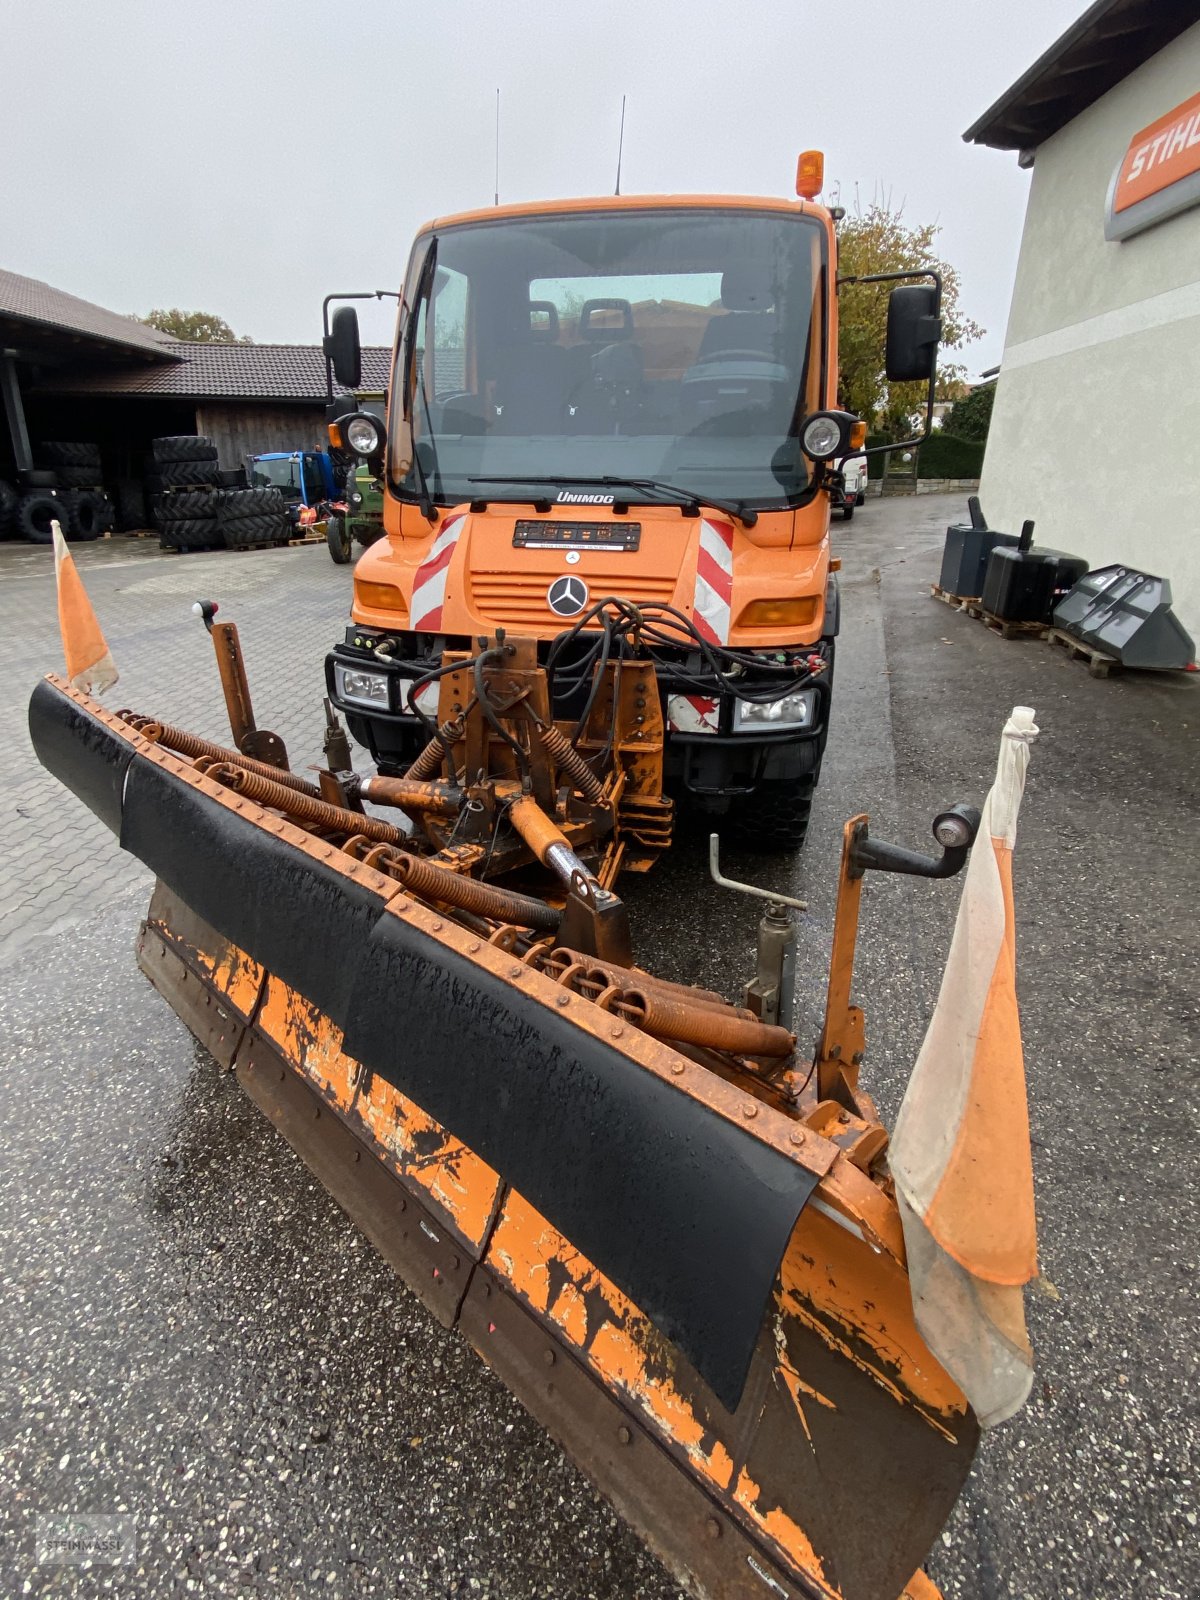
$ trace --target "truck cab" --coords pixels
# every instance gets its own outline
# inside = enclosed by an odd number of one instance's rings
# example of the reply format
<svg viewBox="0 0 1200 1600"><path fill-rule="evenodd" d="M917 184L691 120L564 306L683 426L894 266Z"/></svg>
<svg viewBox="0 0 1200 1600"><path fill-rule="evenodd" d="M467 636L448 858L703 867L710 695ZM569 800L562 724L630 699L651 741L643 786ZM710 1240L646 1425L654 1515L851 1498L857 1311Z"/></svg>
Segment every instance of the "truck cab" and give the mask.
<svg viewBox="0 0 1200 1600"><path fill-rule="evenodd" d="M264 453L253 457L250 464L250 487L278 488L293 516L301 508L315 510L337 497L337 488L329 455L324 452L306 451Z"/></svg>
<svg viewBox="0 0 1200 1600"><path fill-rule="evenodd" d="M405 279L391 381L387 440L377 439L386 533L357 563L351 626L327 659L328 692L383 773L403 773L429 735L422 699L435 704L441 654L498 630L535 639L551 673L556 716L582 713L606 652L605 603L636 609L661 696L665 770L671 786L708 810L723 811L750 842L788 848L802 843L829 726L839 600L829 541L830 504L841 483L837 462L860 452L866 428L836 406L836 243L831 214L808 198L619 197L498 208L441 219L418 234ZM368 454L370 418L333 418L330 438ZM341 345L347 368L357 350L357 325Z"/></svg>

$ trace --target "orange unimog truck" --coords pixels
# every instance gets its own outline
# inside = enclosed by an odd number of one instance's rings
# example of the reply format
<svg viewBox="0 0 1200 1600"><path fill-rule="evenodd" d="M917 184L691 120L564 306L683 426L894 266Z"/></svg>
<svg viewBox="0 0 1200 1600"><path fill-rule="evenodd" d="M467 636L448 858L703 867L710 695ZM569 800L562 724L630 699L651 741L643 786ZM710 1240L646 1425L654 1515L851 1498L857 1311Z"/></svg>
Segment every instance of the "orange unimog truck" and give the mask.
<svg viewBox="0 0 1200 1600"><path fill-rule="evenodd" d="M796 200L734 196L617 197L507 206L440 219L417 234L401 297L385 438L377 418L356 413L331 418L332 440L383 467L386 536L363 555L355 570L352 624L327 659L328 693L385 776L404 773L428 738L441 657L499 629L539 640L558 718L582 718L608 638L598 604L615 596L644 614L666 729L664 763L668 787L721 814L747 841L780 849L802 845L829 727L839 601L828 531L843 458L862 452L865 424L837 408L837 213L818 204L821 157L812 151L800 157ZM887 373L900 379L934 379L940 285L934 281L890 292ZM360 378L357 313L347 305L335 311L325 350L340 381L352 389Z"/></svg>

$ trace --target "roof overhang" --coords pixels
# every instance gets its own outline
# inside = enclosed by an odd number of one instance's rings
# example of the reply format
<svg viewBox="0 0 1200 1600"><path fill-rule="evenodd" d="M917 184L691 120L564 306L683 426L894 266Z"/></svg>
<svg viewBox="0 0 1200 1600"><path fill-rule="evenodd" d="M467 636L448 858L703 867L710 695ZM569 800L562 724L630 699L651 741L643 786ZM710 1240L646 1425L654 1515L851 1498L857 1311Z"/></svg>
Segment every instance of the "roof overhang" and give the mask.
<svg viewBox="0 0 1200 1600"><path fill-rule="evenodd" d="M1199 20L1195 0L1097 0L963 135L963 140L997 149L1029 152L1064 127L1164 47Z"/></svg>

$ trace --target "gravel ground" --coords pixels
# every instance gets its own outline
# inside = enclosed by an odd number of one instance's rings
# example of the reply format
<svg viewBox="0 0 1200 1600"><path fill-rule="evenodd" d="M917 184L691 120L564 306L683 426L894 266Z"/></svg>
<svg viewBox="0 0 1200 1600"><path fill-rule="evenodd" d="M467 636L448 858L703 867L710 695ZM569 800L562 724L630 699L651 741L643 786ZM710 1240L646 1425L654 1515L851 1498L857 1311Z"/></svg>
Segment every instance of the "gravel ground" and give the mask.
<svg viewBox="0 0 1200 1600"><path fill-rule="evenodd" d="M131 947L145 899L145 874L35 768L20 726L23 683L56 662L51 591L42 551L0 546L0 663L19 691L0 713L0 793L6 820L0 1019L13 1091L4 1097L0 1194L0 1593L62 1596L491 1594L513 1600L676 1596L676 1586L462 1342L435 1324L137 973ZM798 861L728 854L727 870L806 894L799 1029L816 1032L842 818L866 807L875 832L920 845L939 806L985 793L1004 716L1015 702L1035 705L1043 732L1034 750L1016 863L1020 984L1028 1060L1044 1278L1028 1300L1039 1378L1026 1411L990 1436L930 1568L950 1600L1119 1596L1190 1600L1199 1594L1195 1136L1197 682L1143 676L1096 681L1047 645L1000 639L928 598L943 527L962 506L936 498L872 503L834 534L846 566L835 723L809 845ZM84 571L125 678L116 698L219 734L211 661L184 601L214 593L243 628L262 720L280 727L298 764L317 750L321 655L345 617L349 576L320 549L162 560L125 542L82 549ZM866 898L856 987L868 1010L867 1085L892 1116L936 993L957 897L953 886L872 878ZM671 859L631 893L641 958L660 970L724 988L751 965L755 912L706 884L703 831L688 829ZM135 1565L84 1570L35 1562L38 1514L125 1511L137 1517Z"/></svg>

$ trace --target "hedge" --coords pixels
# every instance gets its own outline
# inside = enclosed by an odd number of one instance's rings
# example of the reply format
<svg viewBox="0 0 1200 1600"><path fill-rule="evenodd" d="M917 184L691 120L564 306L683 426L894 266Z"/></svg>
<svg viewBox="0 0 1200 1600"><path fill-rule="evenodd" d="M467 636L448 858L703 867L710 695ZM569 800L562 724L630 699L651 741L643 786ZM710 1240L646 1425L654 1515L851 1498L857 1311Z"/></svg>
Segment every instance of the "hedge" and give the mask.
<svg viewBox="0 0 1200 1600"><path fill-rule="evenodd" d="M963 439L936 431L919 449L918 476L922 478L941 478L973 479L981 476L985 447L983 442Z"/></svg>

